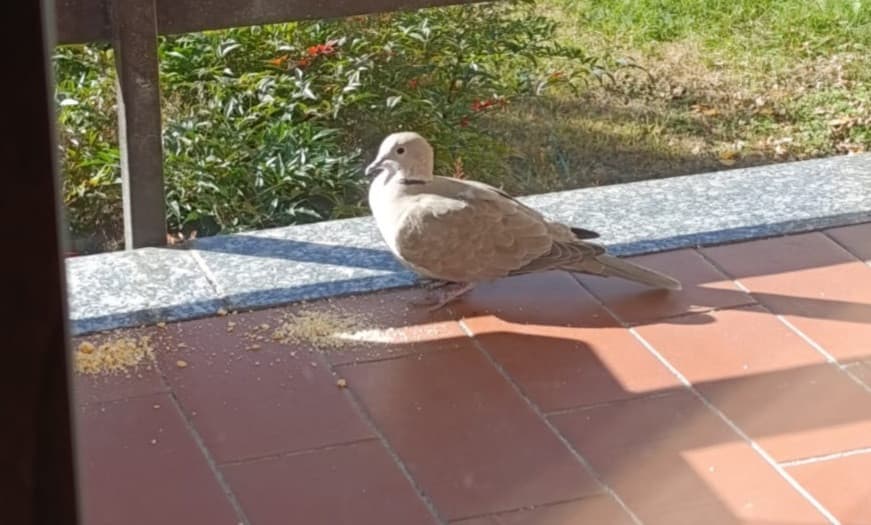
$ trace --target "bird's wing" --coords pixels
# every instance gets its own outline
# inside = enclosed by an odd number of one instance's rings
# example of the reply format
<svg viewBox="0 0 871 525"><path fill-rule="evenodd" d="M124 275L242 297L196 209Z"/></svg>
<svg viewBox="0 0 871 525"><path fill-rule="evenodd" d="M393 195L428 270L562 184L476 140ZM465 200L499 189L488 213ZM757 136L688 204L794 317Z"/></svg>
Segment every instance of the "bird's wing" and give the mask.
<svg viewBox="0 0 871 525"><path fill-rule="evenodd" d="M598 233L590 230L576 227L571 227L558 223L551 222L546 220L541 213L523 203L505 191L482 182L470 180L463 180L464 183L481 189L482 191L494 193L506 199L513 201L517 206L521 207L529 214L539 217L547 222L549 228L554 239L568 242L575 239L592 239L600 237Z"/></svg>
<svg viewBox="0 0 871 525"><path fill-rule="evenodd" d="M396 239L396 244L399 255L413 265L424 269L431 275L458 282L468 282L498 278L509 274L550 253L554 241L549 224L541 215L511 198L477 184L470 184L466 181L438 177L427 185L426 191L403 199Z"/></svg>

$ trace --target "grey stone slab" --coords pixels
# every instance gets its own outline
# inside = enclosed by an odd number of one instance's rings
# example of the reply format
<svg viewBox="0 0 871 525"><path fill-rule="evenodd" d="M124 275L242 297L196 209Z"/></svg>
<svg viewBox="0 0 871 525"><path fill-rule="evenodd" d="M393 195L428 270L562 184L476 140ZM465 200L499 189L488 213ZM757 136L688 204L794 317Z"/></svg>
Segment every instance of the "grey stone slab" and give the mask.
<svg viewBox="0 0 871 525"><path fill-rule="evenodd" d="M690 246L716 244L814 230L839 224L851 224L871 220L871 155L864 154L686 176L531 196L522 200L556 220L598 231L604 243L615 253L623 255L654 252Z"/></svg>
<svg viewBox="0 0 871 525"><path fill-rule="evenodd" d="M327 222L259 231L235 235L206 238L196 241L191 248L209 269L210 276L234 309L251 308L286 303L293 301L407 285L415 283L415 277L404 269L384 247L378 232L369 218Z"/></svg>
<svg viewBox="0 0 871 525"><path fill-rule="evenodd" d="M69 312L72 332L77 334L157 322L190 318L212 314L223 304L221 299L192 254L176 249L144 248L136 250L72 258L66 261Z"/></svg>
<svg viewBox="0 0 871 525"><path fill-rule="evenodd" d="M366 217L199 239L185 250L147 249L70 259L67 263L73 329L78 333L163 320L191 318L215 313L222 306L233 309L266 307L302 300L406 286L416 282L416 277L401 267L386 249L370 217ZM598 231L611 251L624 255L654 252L691 246L725 243L871 221L871 154L702 174L532 196L521 199L553 219Z"/></svg>

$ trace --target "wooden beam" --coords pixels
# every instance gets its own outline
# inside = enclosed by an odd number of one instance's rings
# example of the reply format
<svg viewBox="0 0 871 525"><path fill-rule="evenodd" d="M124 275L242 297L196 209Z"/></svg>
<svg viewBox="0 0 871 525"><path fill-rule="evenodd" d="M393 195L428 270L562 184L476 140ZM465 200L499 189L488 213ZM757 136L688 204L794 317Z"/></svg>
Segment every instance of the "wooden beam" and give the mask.
<svg viewBox="0 0 871 525"><path fill-rule="evenodd" d="M166 227L161 125L161 103L158 70L156 13L154 0L111 0L110 9L117 80L118 137L121 156L122 188L124 215L125 247L129 249L147 246L158 246L166 244Z"/></svg>
<svg viewBox="0 0 871 525"><path fill-rule="evenodd" d="M473 3L477 0L247 0L156 0L158 34L175 34L207 30L285 22L307 19L336 18L366 14L458 4ZM110 41L112 32L105 2L110 0L55 0L58 22L58 42L63 44Z"/></svg>

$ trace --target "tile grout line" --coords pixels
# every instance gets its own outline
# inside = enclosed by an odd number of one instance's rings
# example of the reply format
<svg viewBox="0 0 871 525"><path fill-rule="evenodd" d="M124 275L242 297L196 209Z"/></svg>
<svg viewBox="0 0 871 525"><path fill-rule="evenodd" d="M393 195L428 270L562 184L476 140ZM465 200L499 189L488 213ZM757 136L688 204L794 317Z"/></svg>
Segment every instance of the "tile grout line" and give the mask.
<svg viewBox="0 0 871 525"><path fill-rule="evenodd" d="M590 496L583 496L572 498L559 500L528 506L524 506L492 512L465 516L451 522L451 525L461 525L465 522L474 520L478 520L482 518L507 516L508 515L527 511L553 507L565 504L580 502L596 497L604 497L601 495L594 495Z"/></svg>
<svg viewBox="0 0 871 525"><path fill-rule="evenodd" d="M185 412L165 372L155 359L155 368L162 383L169 390L165 393L169 396L173 406L184 423L196 446L206 461L208 467L217 483L239 519L238 525L252 525L250 520L245 513L238 499L225 479L218 465L192 420ZM164 332L160 335L169 337L169 341L161 338L161 343L168 345L170 340L173 340L173 335Z"/></svg>
<svg viewBox="0 0 871 525"><path fill-rule="evenodd" d="M224 304L224 306L229 306L229 299L223 288L219 283L217 278L208 266L208 265L195 248L187 250L187 252L197 265L207 281L212 287L217 296L217 300Z"/></svg>
<svg viewBox="0 0 871 525"><path fill-rule="evenodd" d="M190 419L185 413L174 391L170 390L169 395L175 408L187 426L190 433L196 445L205 459L214 477L223 491L225 496L240 519L239 525L251 525L252 523L245 513L235 494L224 477L217 463L208 449L204 441Z"/></svg>
<svg viewBox="0 0 871 525"><path fill-rule="evenodd" d="M848 366L840 362L836 358L810 337L781 315L772 313L767 307L763 306L766 312L772 315L791 331L805 342L826 359L829 364L833 366L869 393L871 393L871 385L866 384L864 381L849 370Z"/></svg>
<svg viewBox="0 0 871 525"><path fill-rule="evenodd" d="M858 448L860 449L855 449L818 456L814 456L793 460L786 461L779 463L785 468L834 460L861 455L871 454L871 448Z"/></svg>
<svg viewBox="0 0 871 525"><path fill-rule="evenodd" d="M340 448L350 447L359 444L378 440L375 436L362 438L328 444L314 447L267 454L231 460L217 464L221 467L234 466L270 460L274 460L328 451Z"/></svg>
<svg viewBox="0 0 871 525"><path fill-rule="evenodd" d="M542 409L542 413L549 417L552 416L559 416L569 414L579 413L587 411L618 406L630 402L644 400L652 400L674 396L674 395L683 392L676 389L672 391L654 391L648 394L641 394L629 397L607 401L578 405L546 411Z"/></svg>
<svg viewBox="0 0 871 525"><path fill-rule="evenodd" d="M825 361L836 368L854 382L871 394L871 384L867 384L860 378L847 368L849 367L842 363L833 355L783 316L779 314L775 314L772 310L762 303L757 301L758 306L767 313L773 316L790 331L795 334L825 359ZM729 277L738 288L754 298L753 292L748 288L739 280L731 277L713 260L706 256L703 252L699 251L700 255L713 266Z"/></svg>
<svg viewBox="0 0 871 525"><path fill-rule="evenodd" d="M638 517L612 487L609 486L592 465L561 433L542 410L526 396L519 386L496 360L488 353L463 320L458 321L462 329L471 340L475 347L533 412L538 417L557 439L572 455L590 475L596 484L617 503L636 525L644 525Z"/></svg>
<svg viewBox="0 0 871 525"><path fill-rule="evenodd" d="M840 521L827 509L808 491L802 486L766 451L753 439L742 430L739 426L695 388L691 382L645 339L634 328L628 327L629 332L664 366L680 381L688 391L724 422L746 443L795 490L802 496L832 525L841 525Z"/></svg>
<svg viewBox="0 0 871 525"><path fill-rule="evenodd" d="M448 520L441 515L433 502L414 477L399 455L390 444L385 435L376 424L374 419L352 388L346 388L346 395L357 412L371 430L384 449L393 461L430 514L438 525L448 525ZM326 359L328 371L335 375L341 376L334 365Z"/></svg>
<svg viewBox="0 0 871 525"><path fill-rule="evenodd" d="M817 231L829 240L842 250L858 261L864 263L869 266L871 266L871 260L866 260L861 258L858 254L854 253L845 245L832 235L828 232L833 228L821 230ZM852 226L851 224L846 227Z"/></svg>

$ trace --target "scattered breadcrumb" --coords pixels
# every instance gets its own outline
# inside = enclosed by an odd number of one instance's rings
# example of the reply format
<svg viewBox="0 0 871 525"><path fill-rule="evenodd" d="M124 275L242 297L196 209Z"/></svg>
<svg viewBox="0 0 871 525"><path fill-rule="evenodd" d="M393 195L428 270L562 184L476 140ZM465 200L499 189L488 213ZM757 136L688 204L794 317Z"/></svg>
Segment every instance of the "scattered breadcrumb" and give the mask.
<svg viewBox="0 0 871 525"><path fill-rule="evenodd" d="M341 378L336 381L336 383L337 387L341 388L345 388L348 386L347 381L343 378Z"/></svg>
<svg viewBox="0 0 871 525"><path fill-rule="evenodd" d="M151 366L155 359L150 337L146 336L137 338L128 336L111 336L107 341L99 345L86 341L79 344L78 349L74 356L76 372L89 375L110 374L128 372L142 365Z"/></svg>
<svg viewBox="0 0 871 525"><path fill-rule="evenodd" d="M285 344L307 344L319 349L334 349L346 346L355 341L347 336L368 328L371 324L365 316L349 312L330 310L303 310L295 313L286 315L280 322L272 334L272 339Z"/></svg>
<svg viewBox="0 0 871 525"><path fill-rule="evenodd" d="M228 315L229 312L225 309L223 308L219 308L217 312L218 315L220 316L224 316Z"/></svg>
<svg viewBox="0 0 871 525"><path fill-rule="evenodd" d="M188 364L186 361L182 360L177 360L176 362L176 366L179 368L185 368L189 365Z"/></svg>
<svg viewBox="0 0 871 525"><path fill-rule="evenodd" d="M166 323L167 322L158 322L157 325L157 327L161 328L165 328L167 326Z"/></svg>

